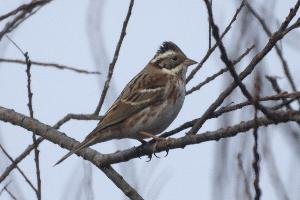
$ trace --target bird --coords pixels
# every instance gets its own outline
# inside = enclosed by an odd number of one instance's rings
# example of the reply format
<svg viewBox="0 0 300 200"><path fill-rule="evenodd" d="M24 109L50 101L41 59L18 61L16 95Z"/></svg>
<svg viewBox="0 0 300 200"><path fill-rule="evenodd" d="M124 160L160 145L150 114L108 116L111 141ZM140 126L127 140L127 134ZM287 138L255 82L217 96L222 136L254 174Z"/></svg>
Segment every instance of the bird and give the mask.
<svg viewBox="0 0 300 200"><path fill-rule="evenodd" d="M185 97L185 91L187 67L197 63L197 62L187 57L179 47L174 43L170 41L165 41L160 46L154 56L150 61L125 87L119 96L101 119L96 127L82 142L77 145L68 153L56 162L54 166L60 163L76 152L93 145L99 143L114 139L121 139L126 138L139 140L142 144L146 143L144 139L152 137L158 139L156 135L162 132L172 123L179 113L183 105Z"/></svg>

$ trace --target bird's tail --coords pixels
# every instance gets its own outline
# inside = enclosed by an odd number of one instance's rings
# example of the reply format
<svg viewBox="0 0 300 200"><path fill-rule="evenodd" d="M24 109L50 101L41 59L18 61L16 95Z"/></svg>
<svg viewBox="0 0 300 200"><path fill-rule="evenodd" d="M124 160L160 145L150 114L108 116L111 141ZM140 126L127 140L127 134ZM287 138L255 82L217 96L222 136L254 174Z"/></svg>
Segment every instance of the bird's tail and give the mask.
<svg viewBox="0 0 300 200"><path fill-rule="evenodd" d="M76 146L73 150L68 153L55 163L54 166L58 165L59 164L63 161L69 157L73 154L93 144L94 140L90 138L88 138Z"/></svg>

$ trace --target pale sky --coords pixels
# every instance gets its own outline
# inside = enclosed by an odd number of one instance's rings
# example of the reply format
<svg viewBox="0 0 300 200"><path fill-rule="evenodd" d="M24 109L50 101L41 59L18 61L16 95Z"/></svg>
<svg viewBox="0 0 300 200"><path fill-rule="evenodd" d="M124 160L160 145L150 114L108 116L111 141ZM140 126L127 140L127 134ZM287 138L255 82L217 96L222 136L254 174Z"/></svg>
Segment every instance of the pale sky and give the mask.
<svg viewBox="0 0 300 200"><path fill-rule="evenodd" d="M76 74L67 70L46 69L34 66L32 70L33 106L36 118L45 123L52 125L68 113L90 113L94 111L106 76L107 58L103 57L103 66L96 66L87 33L88 29L87 19L90 1L81 1L61 0L50 3L25 22L11 34L12 38L24 51L28 51L32 60L64 64L88 70L101 70L102 76ZM198 61L205 55L208 47L207 12L202 0L164 0L140 1L136 0L113 77L114 86L111 99L115 98L114 94L119 94L127 82L147 64L163 41L168 40L173 41L181 47L188 57ZM156 200L207 199L212 199L212 185L214 153L214 149L218 142L207 142L180 149L171 150L168 157L159 159L155 158L149 163L145 162L148 158L135 159L128 162L137 165L136 177L139 184L138 191L146 200L155 198L150 188L156 191L154 187L160 184L165 184ZM43 200L64 199L74 199L78 194L71 190L78 190L75 183L80 182L83 175L83 162L81 158L74 156L55 168L51 167L67 151L49 142L43 142L40 147ZM12 108L21 113L28 114L27 101L25 66L0 63L0 105L8 108ZM98 0L103 2L103 24L99 24L103 38L101 44L105 49L110 63L130 1L105 0ZM221 89L225 87L220 77L218 80L204 87L200 91L188 96L178 117L167 130L174 128L189 120L200 116L217 97ZM0 122L0 140L14 158L18 155L32 142L31 134L21 128ZM124 199L120 190L99 170L92 165L93 171L92 176L95 199ZM277 161L284 164L279 166L284 182L288 183L290 175L289 166L292 157L287 143L282 141L279 131L275 131L273 143L276 147L275 152ZM214 12L216 20L222 30L230 20L237 6L234 0L220 1L214 0ZM96 126L97 121L71 121L64 125L60 130L80 141ZM198 83L224 66L220 60L217 50L187 87L189 88ZM8 45L5 52L0 52L0 57L24 59L17 49L3 37L0 46ZM295 1L288 0L279 2L274 9L280 21L284 18ZM35 182L35 171L32 154L21 162L20 166ZM27 186L22 178L15 170L14 175L26 199L33 199L34 195L31 188ZM275 199L275 194L267 178L262 180L263 195L262 200ZM27 1L17 1L3 0L0 9L0 15ZM93 146L93 148L103 153L116 151L116 146L113 141ZM273 75L282 75L282 71L273 52L267 59L275 67L271 71ZM217 120L210 120L202 128L200 132L217 129L220 125ZM291 65L297 63L295 51L286 44L286 53ZM225 44L230 48L230 41L234 40L231 31L225 39ZM131 183L133 177L126 177L119 169L118 165L112 165ZM106 111L111 102L105 102L101 115ZM139 144L135 141L130 141L130 146ZM281 80L282 85L286 86L285 80ZM300 71L294 67L294 74ZM0 164L0 173L4 166ZM9 199L6 195L0 199ZM5 25L1 22L0 29ZM300 174L299 169L296 173Z"/></svg>

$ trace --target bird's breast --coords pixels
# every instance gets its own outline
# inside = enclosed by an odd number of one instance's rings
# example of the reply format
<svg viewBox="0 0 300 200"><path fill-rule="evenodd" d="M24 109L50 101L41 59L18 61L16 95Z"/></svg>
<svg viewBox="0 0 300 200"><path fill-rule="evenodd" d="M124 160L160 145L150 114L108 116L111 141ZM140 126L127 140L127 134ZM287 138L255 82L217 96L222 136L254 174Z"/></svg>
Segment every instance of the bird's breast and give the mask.
<svg viewBox="0 0 300 200"><path fill-rule="evenodd" d="M166 129L174 120L177 116L182 107L184 101L185 95L185 86L183 82L178 81L175 83L169 84L166 89L164 100L154 105L150 106L146 108L135 116L135 120L132 120L132 123L134 123L134 130L138 132L139 131L145 131L150 133L156 135L160 133Z"/></svg>

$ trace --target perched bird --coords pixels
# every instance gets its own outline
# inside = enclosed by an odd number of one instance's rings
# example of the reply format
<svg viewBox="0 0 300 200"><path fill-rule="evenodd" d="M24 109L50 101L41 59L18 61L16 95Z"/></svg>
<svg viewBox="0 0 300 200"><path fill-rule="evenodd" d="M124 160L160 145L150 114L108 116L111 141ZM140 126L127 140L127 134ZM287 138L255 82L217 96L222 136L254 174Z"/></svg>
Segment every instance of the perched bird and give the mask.
<svg viewBox="0 0 300 200"><path fill-rule="evenodd" d="M82 149L98 143L114 139L130 138L139 140L144 144L144 138L153 137L166 129L177 116L183 104L185 97L185 91L187 67L197 63L193 60L188 58L177 45L172 42L163 42L152 60L145 66L143 70L128 83L120 95L106 113L93 131L78 145L71 151L59 160L55 165L60 163L74 153L78 152Z"/></svg>

